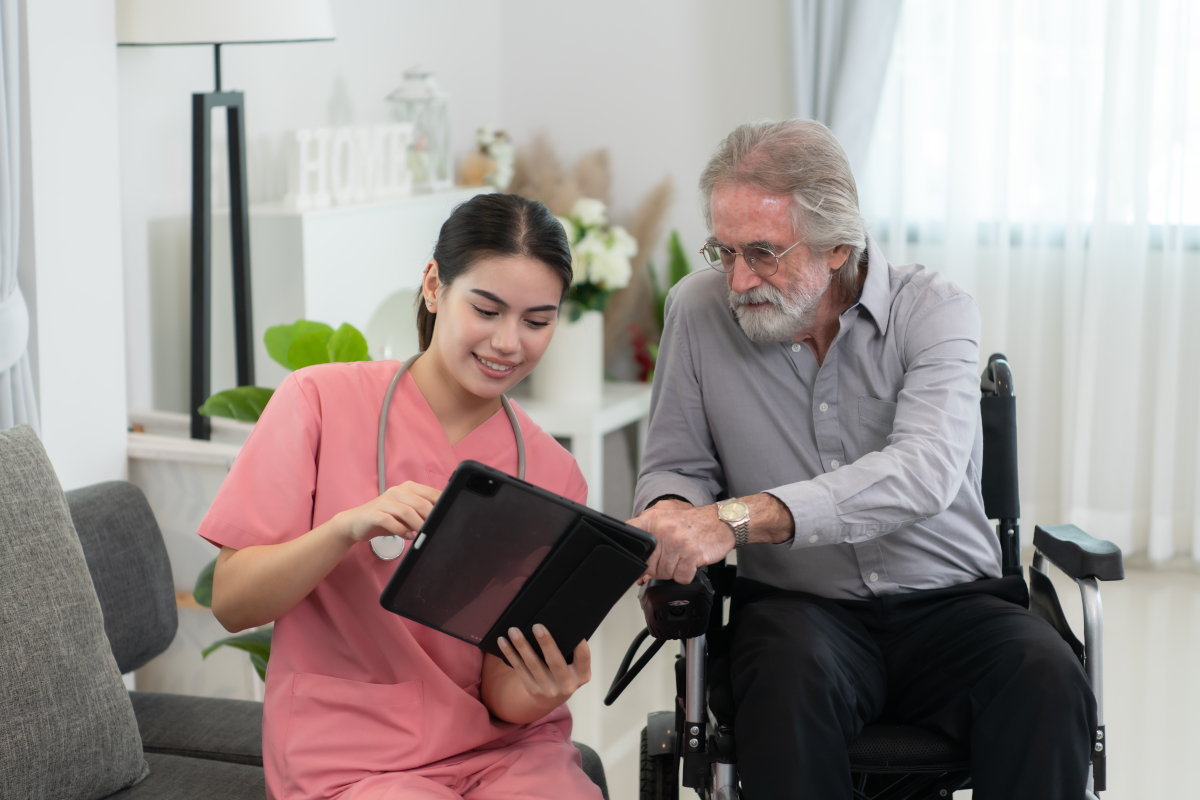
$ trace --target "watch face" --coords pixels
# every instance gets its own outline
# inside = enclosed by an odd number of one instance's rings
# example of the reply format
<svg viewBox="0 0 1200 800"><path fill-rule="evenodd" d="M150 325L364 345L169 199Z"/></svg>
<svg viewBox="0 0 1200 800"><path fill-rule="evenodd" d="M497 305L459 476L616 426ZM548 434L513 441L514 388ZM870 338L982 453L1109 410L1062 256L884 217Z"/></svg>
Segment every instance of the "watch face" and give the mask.
<svg viewBox="0 0 1200 800"><path fill-rule="evenodd" d="M739 500L734 499L724 502L718 506L718 515L721 520L728 522L734 522L746 516L748 512L747 506Z"/></svg>

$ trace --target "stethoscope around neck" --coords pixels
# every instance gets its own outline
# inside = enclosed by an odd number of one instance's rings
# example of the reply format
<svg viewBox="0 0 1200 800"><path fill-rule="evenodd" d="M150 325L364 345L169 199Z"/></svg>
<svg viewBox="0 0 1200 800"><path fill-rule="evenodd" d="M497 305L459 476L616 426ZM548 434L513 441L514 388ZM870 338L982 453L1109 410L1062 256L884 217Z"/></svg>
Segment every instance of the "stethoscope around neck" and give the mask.
<svg viewBox="0 0 1200 800"><path fill-rule="evenodd" d="M399 381L421 354L418 353L407 360L398 368L391 381L385 395L379 426L377 453L377 470L379 494L383 495L386 490L385 471L385 441L386 427L389 409L394 392ZM371 540L371 549L378 558L386 561L395 560L404 552L405 541L401 536L389 535L376 537ZM501 401L515 436L518 456L518 478L524 480L525 476L526 455L521 429L515 413L507 396L502 394Z"/></svg>

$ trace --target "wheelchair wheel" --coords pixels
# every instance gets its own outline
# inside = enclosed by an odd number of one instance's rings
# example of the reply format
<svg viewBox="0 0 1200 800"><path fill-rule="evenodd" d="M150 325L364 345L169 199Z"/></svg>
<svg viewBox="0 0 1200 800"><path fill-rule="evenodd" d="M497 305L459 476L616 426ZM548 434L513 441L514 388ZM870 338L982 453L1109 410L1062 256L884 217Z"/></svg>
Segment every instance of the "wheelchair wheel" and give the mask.
<svg viewBox="0 0 1200 800"><path fill-rule="evenodd" d="M653 756L649 755L647 727L641 730L640 751L640 785L639 800L677 800L679 792L679 785L676 761L673 755L657 755Z"/></svg>

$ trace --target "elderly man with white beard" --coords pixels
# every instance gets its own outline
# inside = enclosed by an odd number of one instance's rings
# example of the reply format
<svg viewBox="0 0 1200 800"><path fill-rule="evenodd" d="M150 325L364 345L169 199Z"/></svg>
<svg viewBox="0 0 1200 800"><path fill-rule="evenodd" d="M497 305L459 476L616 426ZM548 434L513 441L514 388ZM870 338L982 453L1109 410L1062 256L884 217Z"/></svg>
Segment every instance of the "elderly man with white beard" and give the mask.
<svg viewBox="0 0 1200 800"><path fill-rule="evenodd" d="M1096 705L1080 663L1053 628L1028 611L1028 594L1021 575L1001 577L999 544L985 516L980 487L982 440L979 404L979 312L972 298L946 279L919 266L893 267L867 235L849 165L835 137L818 122L798 121L741 125L724 140L701 176L701 198L711 235L701 250L712 269L693 274L675 286L668 301L633 523L653 534L659 541L646 576L688 583L698 567L718 562L737 547L739 577L733 591L731 657L738 767L744 797L852 798L847 748L866 724L880 719L927 727L970 747L975 800L1084 797Z"/></svg>

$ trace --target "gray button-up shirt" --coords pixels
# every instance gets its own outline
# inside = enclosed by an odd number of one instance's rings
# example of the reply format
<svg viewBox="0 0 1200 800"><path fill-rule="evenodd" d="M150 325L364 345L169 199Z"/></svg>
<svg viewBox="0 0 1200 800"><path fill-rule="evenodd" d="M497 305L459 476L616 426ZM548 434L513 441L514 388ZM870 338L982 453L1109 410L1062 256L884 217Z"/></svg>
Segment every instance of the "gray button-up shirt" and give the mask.
<svg viewBox="0 0 1200 800"><path fill-rule="evenodd" d="M739 575L775 586L833 598L852 599L949 586L1001 574L999 543L984 514L980 485L982 438L978 369L980 316L973 299L959 287L919 266L892 267L870 239L868 272L859 300L840 316L840 330L820 366L808 346L792 342L754 343L743 333L729 305L726 276L710 269L689 275L670 293L652 397L647 444L635 496L636 512L662 495L680 495L696 506L710 504L723 492L735 497L769 491L789 508L796 524L794 540L779 545L753 544L738 550Z"/></svg>

